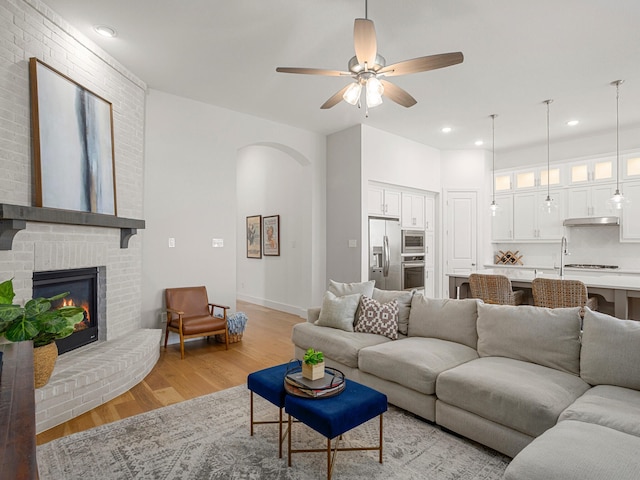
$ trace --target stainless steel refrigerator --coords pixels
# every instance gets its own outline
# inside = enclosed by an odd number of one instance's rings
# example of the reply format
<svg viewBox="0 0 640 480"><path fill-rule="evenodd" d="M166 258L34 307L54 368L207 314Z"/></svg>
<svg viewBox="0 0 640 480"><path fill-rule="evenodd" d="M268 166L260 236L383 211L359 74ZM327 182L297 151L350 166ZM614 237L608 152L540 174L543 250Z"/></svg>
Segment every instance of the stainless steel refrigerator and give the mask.
<svg viewBox="0 0 640 480"><path fill-rule="evenodd" d="M389 220L374 218L369 218L369 280L375 280L375 286L380 289L387 290L401 290L401 232L399 220Z"/></svg>

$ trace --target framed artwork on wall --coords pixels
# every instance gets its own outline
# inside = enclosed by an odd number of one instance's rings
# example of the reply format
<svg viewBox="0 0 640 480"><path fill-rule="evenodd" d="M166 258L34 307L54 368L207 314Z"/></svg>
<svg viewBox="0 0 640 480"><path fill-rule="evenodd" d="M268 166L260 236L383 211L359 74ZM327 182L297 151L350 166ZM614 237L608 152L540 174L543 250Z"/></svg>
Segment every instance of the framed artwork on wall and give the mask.
<svg viewBox="0 0 640 480"><path fill-rule="evenodd" d="M265 216L263 219L263 234L264 236L263 245L264 256L280 256L280 244L279 240L280 234L279 215L274 215L272 216Z"/></svg>
<svg viewBox="0 0 640 480"><path fill-rule="evenodd" d="M261 238L262 215L246 216L246 229L247 251L247 258L262 258L262 251L261 247L262 243Z"/></svg>
<svg viewBox="0 0 640 480"><path fill-rule="evenodd" d="M34 162L36 206L111 215L116 215L115 164L113 141L113 117L112 104L84 87L72 79L35 58L29 60Z"/></svg>

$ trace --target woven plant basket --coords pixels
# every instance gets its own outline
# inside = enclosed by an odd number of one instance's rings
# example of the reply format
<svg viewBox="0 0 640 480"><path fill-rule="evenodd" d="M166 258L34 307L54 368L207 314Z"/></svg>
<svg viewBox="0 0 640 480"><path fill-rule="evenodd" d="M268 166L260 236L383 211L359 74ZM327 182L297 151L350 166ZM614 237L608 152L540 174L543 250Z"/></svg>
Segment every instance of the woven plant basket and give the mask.
<svg viewBox="0 0 640 480"><path fill-rule="evenodd" d="M241 332L242 333L234 334L229 333L229 343L236 343L240 341L242 339L243 333ZM218 335L215 335L215 340L219 343L225 343L225 340L224 335L220 334L216 334Z"/></svg>
<svg viewBox="0 0 640 480"><path fill-rule="evenodd" d="M56 342L51 343L40 347L34 348L34 376L35 388L39 388L47 384L53 372L58 355L58 350Z"/></svg>

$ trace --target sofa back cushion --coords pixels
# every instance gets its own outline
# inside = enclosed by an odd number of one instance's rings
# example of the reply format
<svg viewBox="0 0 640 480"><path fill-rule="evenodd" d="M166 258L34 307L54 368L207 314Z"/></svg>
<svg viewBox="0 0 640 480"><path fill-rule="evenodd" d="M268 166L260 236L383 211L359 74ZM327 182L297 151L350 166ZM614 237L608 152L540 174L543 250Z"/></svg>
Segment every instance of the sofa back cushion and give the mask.
<svg viewBox="0 0 640 480"><path fill-rule="evenodd" d="M375 284L374 280L364 282L352 283L345 283L337 282L333 280L329 280L329 284L328 291L337 296L342 296L356 294L366 295L371 298L373 294Z"/></svg>
<svg viewBox="0 0 640 480"><path fill-rule="evenodd" d="M569 373L580 375L580 307L551 309L542 307L524 306L491 305L482 303L478 305L478 320L477 324L478 338L477 350L481 357L497 356L530 362Z"/></svg>
<svg viewBox="0 0 640 480"><path fill-rule="evenodd" d="M373 293L373 299L382 304L390 303L393 300L397 300L399 310L398 323L398 330L402 335L407 335L412 298L415 292L411 291L390 291L374 288Z"/></svg>
<svg viewBox="0 0 640 480"><path fill-rule="evenodd" d="M640 390L640 375L639 371L640 359L640 322L632 320L621 320L602 313L592 311L587 309L584 317L581 360L581 378L591 385L611 385Z"/></svg>
<svg viewBox="0 0 640 480"><path fill-rule="evenodd" d="M427 298L420 294L414 294L412 301L409 319L408 336L436 338L462 344L476 349L478 337L476 328L478 300L474 299L435 299Z"/></svg>

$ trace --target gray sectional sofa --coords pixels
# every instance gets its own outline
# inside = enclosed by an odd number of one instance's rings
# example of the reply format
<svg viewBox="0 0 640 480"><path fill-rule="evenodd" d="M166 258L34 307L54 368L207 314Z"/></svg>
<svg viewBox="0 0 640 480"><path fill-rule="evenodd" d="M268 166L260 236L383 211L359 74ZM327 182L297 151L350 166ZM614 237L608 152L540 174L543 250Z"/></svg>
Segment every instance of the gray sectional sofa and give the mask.
<svg viewBox="0 0 640 480"><path fill-rule="evenodd" d="M458 300L425 298L422 294L376 290L371 283L341 285L331 281L329 301L326 295L322 308L309 309L307 322L294 326L292 337L298 359L308 347L324 351L327 364L343 371L347 377L386 393L390 403L514 458L505 473L505 479L640 479L640 373L640 322L618 319L587 309L583 323L578 309L550 309L528 306L489 305L473 299ZM359 316L353 309L355 295L367 295L382 304L395 299L400 304L396 340L384 335L354 331L353 324ZM348 296L351 305L343 310L340 305Z"/></svg>

